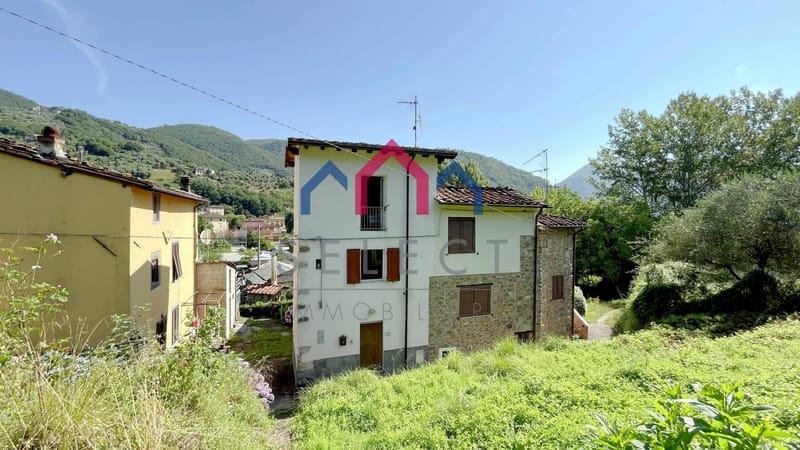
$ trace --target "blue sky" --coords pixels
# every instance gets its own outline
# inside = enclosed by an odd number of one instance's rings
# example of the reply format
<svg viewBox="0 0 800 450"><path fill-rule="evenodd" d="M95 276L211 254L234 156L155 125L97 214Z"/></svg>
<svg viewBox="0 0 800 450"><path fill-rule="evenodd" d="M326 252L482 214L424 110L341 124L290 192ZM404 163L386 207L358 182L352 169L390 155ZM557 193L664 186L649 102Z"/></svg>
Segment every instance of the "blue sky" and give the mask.
<svg viewBox="0 0 800 450"><path fill-rule="evenodd" d="M252 0L211 1L3 0L1 6L81 38L293 126L317 138L382 143L394 138L401 146L413 144L411 107L395 103L418 95L422 114L419 145L477 151L530 170L542 168L542 162L522 163L543 148L549 148L550 180L560 180L584 164L607 141L607 127L622 108L660 112L669 100L685 90L717 96L746 85L759 91L780 88L793 96L800 88L797 55L800 44L800 3L789 1L702 1L642 2L638 1L506 2L405 1L275 2ZM245 138L284 138L298 133L217 102L0 12L0 52L3 56L0 86L44 104L69 106L140 127L197 122L217 126Z"/></svg>

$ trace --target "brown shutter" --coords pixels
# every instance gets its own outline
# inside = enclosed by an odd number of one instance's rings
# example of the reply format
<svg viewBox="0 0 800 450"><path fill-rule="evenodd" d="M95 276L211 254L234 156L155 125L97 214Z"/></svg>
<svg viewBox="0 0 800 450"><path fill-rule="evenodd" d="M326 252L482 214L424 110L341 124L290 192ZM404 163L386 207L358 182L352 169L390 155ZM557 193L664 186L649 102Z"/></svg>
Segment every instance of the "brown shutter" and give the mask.
<svg viewBox="0 0 800 450"><path fill-rule="evenodd" d="M347 284L356 284L360 283L360 276L361 272L360 263L360 253L361 253L359 249L347 249Z"/></svg>
<svg viewBox="0 0 800 450"><path fill-rule="evenodd" d="M470 287L462 287L459 289L460 293L459 317L468 317L473 315L473 304L475 296L475 291Z"/></svg>
<svg viewBox="0 0 800 450"><path fill-rule="evenodd" d="M474 218L468 218L461 221L461 239L463 239L467 242L462 246L462 251L466 253L475 253L475 227Z"/></svg>
<svg viewBox="0 0 800 450"><path fill-rule="evenodd" d="M491 285L482 285L476 287L476 294L475 303L479 305L479 309L478 313L482 315L490 314L491 310Z"/></svg>
<svg viewBox="0 0 800 450"><path fill-rule="evenodd" d="M389 248L386 250L387 256L387 275L386 280L391 282L400 280L400 253L399 248Z"/></svg>
<svg viewBox="0 0 800 450"><path fill-rule="evenodd" d="M452 218L449 218L448 223L448 253L454 253L459 251L461 245L451 242L457 239L461 239L460 230L460 223Z"/></svg>

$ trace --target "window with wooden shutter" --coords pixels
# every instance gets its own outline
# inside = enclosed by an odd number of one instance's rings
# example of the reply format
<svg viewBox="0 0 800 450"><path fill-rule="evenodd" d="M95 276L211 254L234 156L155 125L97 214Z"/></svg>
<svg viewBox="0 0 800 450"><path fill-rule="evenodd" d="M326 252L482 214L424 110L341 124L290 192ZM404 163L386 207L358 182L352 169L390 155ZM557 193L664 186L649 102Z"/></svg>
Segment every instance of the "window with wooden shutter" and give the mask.
<svg viewBox="0 0 800 450"><path fill-rule="evenodd" d="M347 249L347 284L356 284L360 283L360 279L361 271L360 263L361 253L360 249Z"/></svg>
<svg viewBox="0 0 800 450"><path fill-rule="evenodd" d="M485 284L481 285L459 286L459 317L468 317L486 315L491 314L491 284Z"/></svg>
<svg viewBox="0 0 800 450"><path fill-rule="evenodd" d="M552 278L552 299L560 299L564 298L564 279L563 275L554 275Z"/></svg>
<svg viewBox="0 0 800 450"><path fill-rule="evenodd" d="M450 217L448 220L448 253L475 253L475 221L474 217Z"/></svg>
<svg viewBox="0 0 800 450"><path fill-rule="evenodd" d="M173 242L171 246L172 248L172 281L174 282L178 280L182 275L182 268L180 258L179 242Z"/></svg>
<svg viewBox="0 0 800 450"><path fill-rule="evenodd" d="M386 250L387 258L387 271L386 280L392 282L400 280L400 248L389 248Z"/></svg>
<svg viewBox="0 0 800 450"><path fill-rule="evenodd" d="M360 280L366 280L383 279L383 250L380 249L361 250L361 267Z"/></svg>

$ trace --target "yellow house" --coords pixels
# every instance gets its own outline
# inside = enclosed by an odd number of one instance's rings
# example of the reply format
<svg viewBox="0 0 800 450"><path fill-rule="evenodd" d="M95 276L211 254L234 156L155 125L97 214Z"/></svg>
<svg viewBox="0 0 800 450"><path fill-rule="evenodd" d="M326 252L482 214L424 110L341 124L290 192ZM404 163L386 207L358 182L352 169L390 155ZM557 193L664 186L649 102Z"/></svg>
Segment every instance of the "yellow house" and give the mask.
<svg viewBox="0 0 800 450"><path fill-rule="evenodd" d="M0 219L0 247L38 245L49 232L58 235L62 254L47 259L39 277L44 281L64 286L70 293L66 308L73 325L83 322L88 330L97 327L89 342L95 342L105 334L108 317L115 314L131 314L147 330L155 335L157 328L165 330L164 340L169 347L187 330L186 317L191 314L195 287L196 231L196 209L206 198L188 192L188 179L182 180L185 190L166 188L127 174L68 158L64 155L59 131L46 126L37 148L0 137L0 203L4 207Z"/></svg>

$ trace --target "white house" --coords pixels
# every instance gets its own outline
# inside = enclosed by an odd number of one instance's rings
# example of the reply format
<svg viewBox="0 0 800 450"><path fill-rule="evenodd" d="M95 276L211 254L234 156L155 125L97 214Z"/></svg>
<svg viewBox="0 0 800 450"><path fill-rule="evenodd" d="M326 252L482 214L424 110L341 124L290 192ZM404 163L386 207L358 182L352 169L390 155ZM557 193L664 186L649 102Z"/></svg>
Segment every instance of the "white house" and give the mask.
<svg viewBox="0 0 800 450"><path fill-rule="evenodd" d="M447 185L437 189L438 163L455 158L455 151L423 148L401 149L391 141L386 146L289 138L286 151L286 165L295 169L295 209L294 350L295 375L299 384L356 367L379 367L389 372L436 358L454 349L471 350L486 347L503 337L516 335L524 341L549 335L570 335L572 328L574 233L586 224L541 213L548 206L510 188L459 188Z"/></svg>

